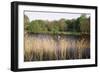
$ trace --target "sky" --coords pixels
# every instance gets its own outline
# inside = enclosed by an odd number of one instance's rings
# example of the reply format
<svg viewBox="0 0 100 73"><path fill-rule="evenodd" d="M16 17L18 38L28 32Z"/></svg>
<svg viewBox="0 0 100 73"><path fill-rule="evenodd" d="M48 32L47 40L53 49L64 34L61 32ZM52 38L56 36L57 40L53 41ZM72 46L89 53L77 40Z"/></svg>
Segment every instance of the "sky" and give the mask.
<svg viewBox="0 0 100 73"><path fill-rule="evenodd" d="M62 18L69 19L75 19L81 16L83 14L81 13L74 13L62 12L64 13L58 12L44 12L30 11L24 11L24 14L27 15L31 23L32 20L38 20L39 19L51 21L56 20L58 20ZM87 14L85 15L88 17L91 15Z"/></svg>

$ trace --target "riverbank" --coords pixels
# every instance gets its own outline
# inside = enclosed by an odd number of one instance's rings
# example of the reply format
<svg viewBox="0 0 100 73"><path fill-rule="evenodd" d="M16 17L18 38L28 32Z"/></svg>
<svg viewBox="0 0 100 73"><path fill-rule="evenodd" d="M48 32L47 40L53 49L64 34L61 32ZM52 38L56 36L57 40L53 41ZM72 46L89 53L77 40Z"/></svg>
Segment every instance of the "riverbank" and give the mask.
<svg viewBox="0 0 100 73"><path fill-rule="evenodd" d="M72 36L77 35L75 36L80 35L90 35L90 33L84 32L46 32L40 31L42 32L26 32L29 34L45 34L58 35L74 35Z"/></svg>

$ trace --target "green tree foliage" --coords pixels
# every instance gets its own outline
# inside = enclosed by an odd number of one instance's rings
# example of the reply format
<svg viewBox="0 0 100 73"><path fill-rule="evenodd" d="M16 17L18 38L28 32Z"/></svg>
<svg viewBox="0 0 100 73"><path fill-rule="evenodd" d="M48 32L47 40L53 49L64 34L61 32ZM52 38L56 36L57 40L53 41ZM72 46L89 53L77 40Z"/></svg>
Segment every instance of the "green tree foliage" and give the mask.
<svg viewBox="0 0 100 73"><path fill-rule="evenodd" d="M80 32L80 21L78 17L75 22L75 24L76 26L75 25L76 32Z"/></svg>
<svg viewBox="0 0 100 73"><path fill-rule="evenodd" d="M66 20L66 24L67 28L64 30L68 31L75 32L80 32L80 30L79 19L74 19L70 20Z"/></svg>
<svg viewBox="0 0 100 73"><path fill-rule="evenodd" d="M67 21L63 18L58 21L59 30L61 31L65 31L65 30L67 27L65 21Z"/></svg>
<svg viewBox="0 0 100 73"><path fill-rule="evenodd" d="M55 33L59 32L59 28L58 23L57 21L53 21L51 24L51 26L50 31Z"/></svg>
<svg viewBox="0 0 100 73"><path fill-rule="evenodd" d="M88 19L84 13L83 15L81 15L79 19L80 23L80 30L81 32L85 32L89 33L90 31L90 16Z"/></svg>
<svg viewBox="0 0 100 73"><path fill-rule="evenodd" d="M29 23L29 19L25 14L24 16L25 30L29 31L27 32L39 33L43 33L47 32L48 33L49 32L54 33L58 33L65 32L63 33L72 32L76 33L74 32L86 33L90 33L90 17L86 17L85 13L84 15L83 13L81 16L76 19L73 19L67 20L63 18L62 18L59 20L50 21L46 20L34 20L30 22Z"/></svg>
<svg viewBox="0 0 100 73"><path fill-rule="evenodd" d="M44 21L40 20L35 20L33 21L29 24L29 26L28 31L30 32L39 33L37 32L47 31L47 29Z"/></svg>
<svg viewBox="0 0 100 73"><path fill-rule="evenodd" d="M29 25L29 20L28 16L24 15L24 28L26 31Z"/></svg>
<svg viewBox="0 0 100 73"><path fill-rule="evenodd" d="M69 26L64 29L67 31L71 31L72 33L73 29L73 25L71 20L66 20L66 24Z"/></svg>

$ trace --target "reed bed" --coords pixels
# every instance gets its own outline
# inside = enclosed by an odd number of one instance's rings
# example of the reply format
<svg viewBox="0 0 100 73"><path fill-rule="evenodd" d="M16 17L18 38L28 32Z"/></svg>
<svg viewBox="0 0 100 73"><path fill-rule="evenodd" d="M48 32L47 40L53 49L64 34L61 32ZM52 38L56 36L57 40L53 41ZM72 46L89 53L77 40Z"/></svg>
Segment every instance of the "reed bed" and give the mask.
<svg viewBox="0 0 100 73"><path fill-rule="evenodd" d="M38 34L28 34L24 36L24 61L40 61L55 60L62 60L77 59L85 59L90 58L90 42L89 37L73 36L67 36L63 35L65 36L57 35L48 35L44 34L46 35Z"/></svg>

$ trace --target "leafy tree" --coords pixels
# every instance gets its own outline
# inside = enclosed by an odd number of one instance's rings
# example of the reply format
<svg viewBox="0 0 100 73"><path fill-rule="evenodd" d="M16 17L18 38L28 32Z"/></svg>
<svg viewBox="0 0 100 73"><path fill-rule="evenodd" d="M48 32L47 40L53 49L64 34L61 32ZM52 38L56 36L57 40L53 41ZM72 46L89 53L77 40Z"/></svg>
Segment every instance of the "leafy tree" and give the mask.
<svg viewBox="0 0 100 73"><path fill-rule="evenodd" d="M75 22L76 25L75 30L76 28L76 32L80 32L80 21L78 17Z"/></svg>
<svg viewBox="0 0 100 73"><path fill-rule="evenodd" d="M67 28L65 21L67 21L63 18L58 21L59 31L64 31L65 29L66 28Z"/></svg>
<svg viewBox="0 0 100 73"><path fill-rule="evenodd" d="M57 21L52 21L49 28L51 32L55 33L59 32L59 28L58 23Z"/></svg>
<svg viewBox="0 0 100 73"><path fill-rule="evenodd" d="M26 31L29 25L29 20L28 16L24 15L24 28Z"/></svg>
<svg viewBox="0 0 100 73"><path fill-rule="evenodd" d="M42 32L46 32L47 30L46 26L44 21L40 20L36 20L32 21L29 25L29 31L32 32L37 33Z"/></svg>
<svg viewBox="0 0 100 73"><path fill-rule="evenodd" d="M80 23L80 30L81 32L85 32L89 33L90 31L90 18L87 18L85 14L81 15L79 19Z"/></svg>
<svg viewBox="0 0 100 73"><path fill-rule="evenodd" d="M36 33L37 32L41 31L40 23L39 25L37 21L32 21L29 25L29 31L32 32Z"/></svg>
<svg viewBox="0 0 100 73"><path fill-rule="evenodd" d="M37 23L38 21L39 27L42 29L40 30L44 32L45 31L47 31L46 22L42 20L36 20Z"/></svg>
<svg viewBox="0 0 100 73"><path fill-rule="evenodd" d="M71 32L80 32L79 19L74 19L70 20L66 20L66 30L65 28L66 32L68 31Z"/></svg>
<svg viewBox="0 0 100 73"><path fill-rule="evenodd" d="M69 26L64 30L69 31L71 31L72 33L73 29L73 25L71 20L66 20L66 24Z"/></svg>
<svg viewBox="0 0 100 73"><path fill-rule="evenodd" d="M67 32L65 33L70 32L76 32L89 33L90 31L90 17L87 18L85 14L82 14L81 16L76 19L73 19L67 20L63 18L59 20L50 21L46 20L34 20L30 22L29 23L29 19L25 14L24 16L24 20L25 30L27 30L27 31L35 33L39 33L44 32L42 33L47 32L58 33L63 32Z"/></svg>

